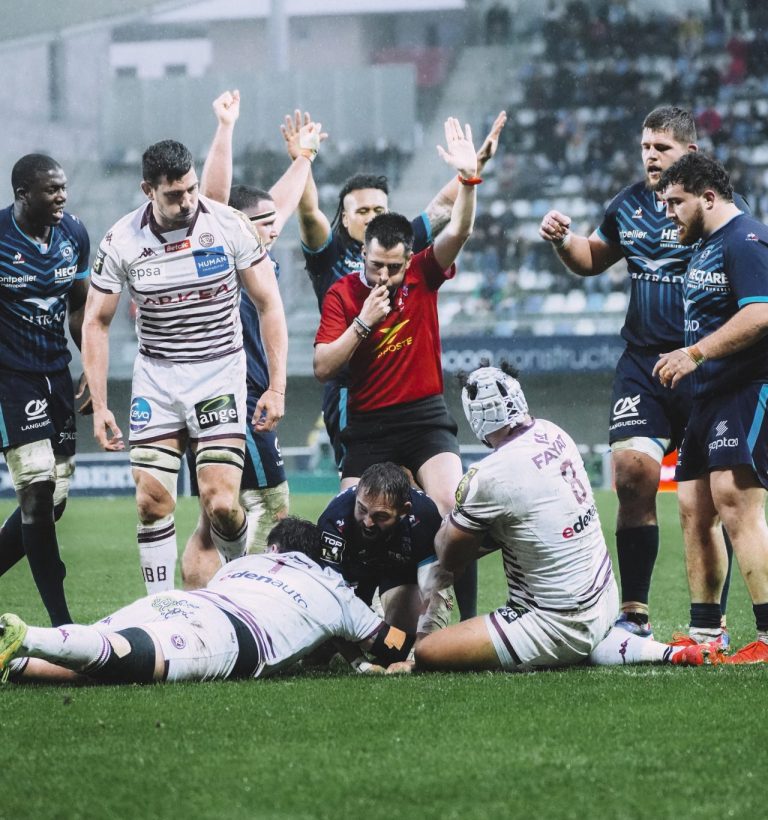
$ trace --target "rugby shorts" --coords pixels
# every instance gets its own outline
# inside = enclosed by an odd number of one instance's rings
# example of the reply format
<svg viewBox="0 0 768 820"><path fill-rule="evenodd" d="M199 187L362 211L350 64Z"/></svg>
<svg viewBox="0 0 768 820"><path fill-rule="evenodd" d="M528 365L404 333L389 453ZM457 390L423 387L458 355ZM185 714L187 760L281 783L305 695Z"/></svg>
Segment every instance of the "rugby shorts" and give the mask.
<svg viewBox="0 0 768 820"><path fill-rule="evenodd" d="M4 450L33 442L51 439L54 454L67 457L74 456L76 445L76 426L74 406L74 389L69 370L65 368L48 374L40 374L0 369L0 449Z"/></svg>
<svg viewBox="0 0 768 820"><path fill-rule="evenodd" d="M675 477L677 481L693 480L715 469L726 469L741 465L752 466L761 485L768 490L768 425L766 421L766 409L768 405L768 383L752 383L713 395L695 399L691 416L679 454Z"/></svg>
<svg viewBox="0 0 768 820"><path fill-rule="evenodd" d="M94 624L104 634L131 627L141 628L155 638L165 659L164 681L203 681L245 676L246 670L253 676L262 666L253 646L246 646L250 634L245 626L234 617L204 597L195 593L172 590L153 594L132 603Z"/></svg>
<svg viewBox="0 0 768 820"><path fill-rule="evenodd" d="M609 423L609 444L633 437L671 440L668 453L677 448L682 440L692 404L692 385L689 380L684 380L673 390L665 387L651 374L659 357L657 352L628 346L619 360L614 378Z"/></svg>
<svg viewBox="0 0 768 820"><path fill-rule="evenodd" d="M537 669L575 665L586 661L592 651L607 635L616 619L619 605L619 595L616 583L613 579L596 603L587 609L565 612L528 608L509 605L498 609L485 616L485 624L503 669L507 671L531 671Z"/></svg>
<svg viewBox="0 0 768 820"><path fill-rule="evenodd" d="M459 443L456 437L458 429L446 406L442 394L415 401L396 405L367 413L350 414L348 424L341 434L341 439L346 448L342 468L342 477L359 477L367 467L380 462L390 461L408 468L414 475L423 464L435 455L442 453L453 453L460 457Z"/></svg>
<svg viewBox="0 0 768 820"><path fill-rule="evenodd" d="M240 490L251 490L275 488L287 480L285 471L284 462L280 449L279 442L275 431L254 431L251 422L260 394L249 389L247 396L247 420L245 436L244 466ZM199 496L194 454L188 449L186 455L190 478L192 496Z"/></svg>
<svg viewBox="0 0 768 820"><path fill-rule="evenodd" d="M186 430L191 440L231 438L244 439L247 417L245 353L241 350L227 356L208 361L189 363L180 363L138 355L134 367L130 416L130 443L135 444L175 437Z"/></svg>

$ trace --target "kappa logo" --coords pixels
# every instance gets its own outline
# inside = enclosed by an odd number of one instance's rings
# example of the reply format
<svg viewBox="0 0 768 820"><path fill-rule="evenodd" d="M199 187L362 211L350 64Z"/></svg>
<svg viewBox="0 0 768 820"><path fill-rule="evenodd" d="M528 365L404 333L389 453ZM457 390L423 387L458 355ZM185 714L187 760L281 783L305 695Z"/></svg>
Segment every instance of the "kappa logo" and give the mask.
<svg viewBox="0 0 768 820"><path fill-rule="evenodd" d="M614 419L633 417L639 416L638 406L640 402L640 394L630 397L623 397L616 402L613 408L613 413Z"/></svg>
<svg viewBox="0 0 768 820"><path fill-rule="evenodd" d="M140 259L150 258L155 256L155 251L151 248L144 247L139 255L136 259L142 260Z"/></svg>
<svg viewBox="0 0 768 820"><path fill-rule="evenodd" d="M45 419L47 416L47 409L48 403L46 399L36 399L27 403L25 407L25 412L28 421L39 421Z"/></svg>
<svg viewBox="0 0 768 820"><path fill-rule="evenodd" d="M413 336L398 341L397 336L404 326L408 324L410 320L406 319L390 328L381 329L377 332L383 334L383 338L374 349L377 353L377 358L389 353L393 353L413 344Z"/></svg>

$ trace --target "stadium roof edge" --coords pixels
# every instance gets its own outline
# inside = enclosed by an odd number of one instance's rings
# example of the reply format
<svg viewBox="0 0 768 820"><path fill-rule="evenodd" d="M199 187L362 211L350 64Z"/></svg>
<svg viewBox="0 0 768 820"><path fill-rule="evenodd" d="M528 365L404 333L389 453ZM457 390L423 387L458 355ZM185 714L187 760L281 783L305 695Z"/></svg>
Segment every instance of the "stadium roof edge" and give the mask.
<svg viewBox="0 0 768 820"><path fill-rule="evenodd" d="M146 19L147 14L167 13L191 5L190 0L78 0L74 2L53 3L48 0L0 0L0 17L3 21L0 31L0 49L47 41L55 38L104 27L112 27L138 19Z"/></svg>

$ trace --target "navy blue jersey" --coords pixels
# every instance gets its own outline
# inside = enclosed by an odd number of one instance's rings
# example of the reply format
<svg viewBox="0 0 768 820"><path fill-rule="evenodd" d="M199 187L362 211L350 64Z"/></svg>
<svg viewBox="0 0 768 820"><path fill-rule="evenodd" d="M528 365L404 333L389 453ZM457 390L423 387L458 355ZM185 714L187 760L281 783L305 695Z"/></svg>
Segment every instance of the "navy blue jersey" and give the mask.
<svg viewBox="0 0 768 820"><path fill-rule="evenodd" d="M241 290L240 313L243 335L243 346L246 354L247 372L247 381L249 393L254 392L259 396L265 391L269 384L269 373L265 350L261 338L259 318L257 309L245 290ZM279 266L275 259L269 254L275 270L275 274L279 279Z"/></svg>
<svg viewBox="0 0 768 820"><path fill-rule="evenodd" d="M337 280L350 273L361 273L363 269L362 244L350 239L345 243L338 230L333 231L324 245L320 248L314 251L302 245L307 270L320 307L328 290ZM426 213L422 213L411 222L414 233L414 243L413 252L417 253L432 243L431 226Z"/></svg>
<svg viewBox="0 0 768 820"><path fill-rule="evenodd" d="M421 563L435 561L434 539L441 523L441 517L434 502L422 492L411 488L411 511L383 537L377 542L364 541L354 517L354 509L356 498L356 488L351 488L335 497L317 520L321 532L323 559L340 572L348 583L354 585L369 579L372 570L382 572L409 570L414 572Z"/></svg>
<svg viewBox="0 0 768 820"><path fill-rule="evenodd" d="M87 278L90 247L88 235L83 225L77 218L65 213L62 222L51 229L48 245L43 249L20 229L13 216L13 206L0 210L0 356L0 366L12 370L39 373L61 370L66 367L71 359L65 333L68 294L75 280Z"/></svg>
<svg viewBox="0 0 768 820"><path fill-rule="evenodd" d="M609 204L597 233L607 244L620 245L625 258L631 282L629 305L621 335L630 345L654 349L661 352L682 346L684 321L683 292L683 281L692 253L692 247L679 244L676 225L666 217L666 205L642 182L638 182L622 190ZM735 197L736 204L743 210L749 210L743 199Z"/></svg>
<svg viewBox="0 0 768 820"><path fill-rule="evenodd" d="M695 249L685 279L685 343L688 347L718 329L747 304L768 302L768 226L745 214L739 214L712 234ZM725 357L704 362L693 374L695 396L710 395L753 382L768 382L768 335L749 347Z"/></svg>

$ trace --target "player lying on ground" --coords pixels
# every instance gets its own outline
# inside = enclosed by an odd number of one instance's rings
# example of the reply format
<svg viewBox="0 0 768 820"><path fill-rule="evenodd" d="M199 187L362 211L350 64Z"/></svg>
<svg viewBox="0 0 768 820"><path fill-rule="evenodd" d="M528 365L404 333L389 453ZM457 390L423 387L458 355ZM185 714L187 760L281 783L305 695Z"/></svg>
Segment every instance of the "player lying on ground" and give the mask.
<svg viewBox="0 0 768 820"><path fill-rule="evenodd" d="M91 626L72 624L57 628L28 627L18 616L7 614L0 617L0 669L19 681L102 682L203 681L219 679L263 677L288 667L323 642L336 638L356 644L384 666L406 658L416 637L389 626L372 612L334 570L321 567L314 559L319 556L318 530L312 523L288 517L277 524L269 534L270 552L246 556L224 566L205 589L194 591L171 590L144 597ZM354 663L359 672L384 670L371 663L361 659Z"/></svg>
<svg viewBox="0 0 768 820"><path fill-rule="evenodd" d="M416 669L449 670L499 669L521 671L578 664L587 661L601 665L647 662L698 664L719 658L719 645L669 646L614 624L618 608L618 591L589 480L578 450L570 436L553 423L529 416L526 398L509 368L481 367L468 377L462 391L463 408L475 435L494 452L470 468L458 486L456 506L442 524L434 545L443 568L455 572L492 549L501 549L508 586L508 603L495 611L428 635L415 646ZM398 664L394 671L407 671L413 664Z"/></svg>

